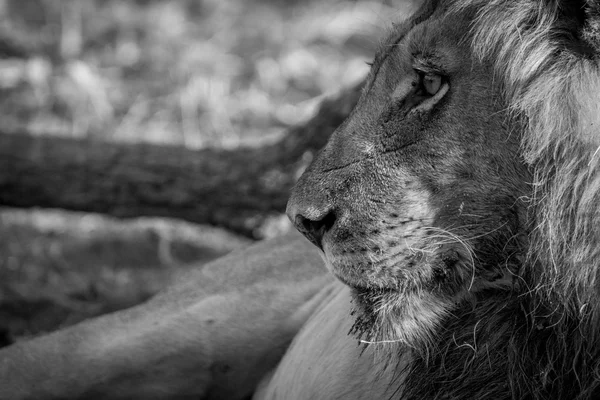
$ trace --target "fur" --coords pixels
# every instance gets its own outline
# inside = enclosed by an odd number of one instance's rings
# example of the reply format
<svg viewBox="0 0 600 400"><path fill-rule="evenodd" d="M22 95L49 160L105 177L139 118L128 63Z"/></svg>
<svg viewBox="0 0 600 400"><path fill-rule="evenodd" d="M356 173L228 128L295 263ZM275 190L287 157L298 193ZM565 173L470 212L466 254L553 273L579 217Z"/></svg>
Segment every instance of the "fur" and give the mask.
<svg viewBox="0 0 600 400"><path fill-rule="evenodd" d="M452 5L452 13L469 12L476 16L471 29L472 50L480 61L492 64L513 118L523 122L522 153L534 176L529 211L530 230L527 260L520 270L513 292L489 292L479 296L475 307L462 306L439 332L440 349L430 357L416 361L411 367L405 388L405 398L472 398L591 399L600 397L600 79L599 48L600 4L594 1L541 1L459 0Z"/></svg>

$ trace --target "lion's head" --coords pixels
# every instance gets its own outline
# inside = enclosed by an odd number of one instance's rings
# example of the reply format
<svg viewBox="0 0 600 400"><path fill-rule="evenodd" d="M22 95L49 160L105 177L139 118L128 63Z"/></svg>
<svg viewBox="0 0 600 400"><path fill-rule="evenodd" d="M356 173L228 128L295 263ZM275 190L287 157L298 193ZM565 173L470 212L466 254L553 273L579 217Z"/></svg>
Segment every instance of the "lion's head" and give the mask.
<svg viewBox="0 0 600 400"><path fill-rule="evenodd" d="M376 55L359 104L297 183L288 206L288 214L297 228L322 250L329 270L352 289L359 310L356 331L369 341L397 341L416 348L448 336L448 328L469 312L469 330L492 320L471 310L485 308L503 322L516 313L519 319L503 325L501 334L528 347L527 338L535 337L536 342L523 354L536 354L547 346L558 353L532 360L544 382L555 385L561 372L574 371L582 361L567 360L571 351L600 355L600 210L600 7L596 1L522 0L451 0L426 2L414 16L395 27ZM575 374L592 378L599 361L589 359ZM580 341L571 347L566 338L578 329ZM504 316L498 309L508 304L511 312ZM546 330L544 335L530 336L534 329Z"/></svg>
<svg viewBox="0 0 600 400"><path fill-rule="evenodd" d="M379 328L372 340L402 340L410 343L431 331L454 306L468 295L491 286L508 285L522 258L527 204L523 199L530 191L531 176L518 150L522 129L510 120L508 107L500 98L499 87L490 84L494 72L490 66L472 57L468 41L463 39L469 22L462 13L450 15L442 8L424 8L413 18L396 27L375 58L362 98L350 117L333 135L328 144L300 179L289 202L289 214L299 230L323 250L327 264L333 274L354 289L356 300L363 312L363 323Z"/></svg>

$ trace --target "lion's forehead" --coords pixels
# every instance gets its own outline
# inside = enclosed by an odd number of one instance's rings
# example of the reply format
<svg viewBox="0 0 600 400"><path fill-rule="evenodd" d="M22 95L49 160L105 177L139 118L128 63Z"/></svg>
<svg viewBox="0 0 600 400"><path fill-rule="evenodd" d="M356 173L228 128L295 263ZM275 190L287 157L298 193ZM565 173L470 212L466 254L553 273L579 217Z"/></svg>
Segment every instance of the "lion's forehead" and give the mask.
<svg viewBox="0 0 600 400"><path fill-rule="evenodd" d="M459 46L465 48L469 44L467 39L470 33L470 20L472 13L462 12L457 12L455 7L438 7L435 13L432 8L424 7L405 22L394 26L388 35L381 43L377 51L374 63L373 75L377 72L378 66L384 64L389 57L395 54L392 65L401 62L407 62L420 57L423 63L427 63L430 56L434 56L438 64L443 64L448 73L464 67L464 57L458 57L453 50Z"/></svg>

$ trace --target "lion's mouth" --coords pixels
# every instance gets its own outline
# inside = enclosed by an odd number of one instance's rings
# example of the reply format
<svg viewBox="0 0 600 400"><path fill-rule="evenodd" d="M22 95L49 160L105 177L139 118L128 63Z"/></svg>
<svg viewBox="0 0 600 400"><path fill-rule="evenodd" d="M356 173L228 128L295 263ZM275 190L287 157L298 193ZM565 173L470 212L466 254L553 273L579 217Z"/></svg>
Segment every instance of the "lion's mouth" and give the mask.
<svg viewBox="0 0 600 400"><path fill-rule="evenodd" d="M448 244L436 247L432 252L415 252L407 247L404 257L391 258L383 254L378 254L380 263L374 263L373 259L353 257L353 259L338 257L328 257L331 253L324 255L328 268L336 278L350 288L353 306L352 315L355 321L350 333L365 343L387 342L418 343L421 329L430 329L448 312L456 300L460 298L459 293L465 282L461 274L463 257L454 245ZM387 262L388 259L396 262Z"/></svg>
<svg viewBox="0 0 600 400"><path fill-rule="evenodd" d="M402 287L405 286L402 278L388 276L377 279L368 276L367 268L340 268L330 267L329 269L337 279L357 293L365 294L368 293L397 293L403 290Z"/></svg>
<svg viewBox="0 0 600 400"><path fill-rule="evenodd" d="M349 277L334 270L333 273L335 277L347 286L354 290L365 291L369 290L369 285L367 283L359 281L357 279Z"/></svg>
<svg viewBox="0 0 600 400"><path fill-rule="evenodd" d="M383 288L361 287L350 287L355 297L363 302L372 303L372 299L376 298L380 298L390 296L399 296L399 290L394 288Z"/></svg>
<svg viewBox="0 0 600 400"><path fill-rule="evenodd" d="M339 280L347 286L355 290L359 293L408 293L423 290L431 290L450 281L457 271L462 259L458 251L449 246L425 257L421 254L409 254L398 263L387 263L388 258L381 258L379 263L375 263L364 260L354 260L354 262L347 260L340 261L326 255L323 257L329 270Z"/></svg>

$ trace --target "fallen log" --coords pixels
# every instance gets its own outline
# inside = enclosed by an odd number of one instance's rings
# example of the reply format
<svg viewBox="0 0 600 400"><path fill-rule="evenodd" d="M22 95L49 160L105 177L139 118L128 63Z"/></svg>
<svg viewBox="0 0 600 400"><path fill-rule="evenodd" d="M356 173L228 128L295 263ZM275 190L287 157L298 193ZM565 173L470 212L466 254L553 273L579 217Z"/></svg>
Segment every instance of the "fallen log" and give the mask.
<svg viewBox="0 0 600 400"><path fill-rule="evenodd" d="M307 124L290 129L280 141L258 148L239 148L234 150L212 149L192 150L181 147L152 145L143 143L131 144L48 136L33 136L25 134L5 134L0 131L0 205L14 207L47 207L103 213L117 217L164 216L223 227L250 237L261 238L275 235L285 228L286 220L282 217L290 188L312 157L326 142L330 135L349 113L358 99L359 91L356 87L324 101L318 113Z"/></svg>

